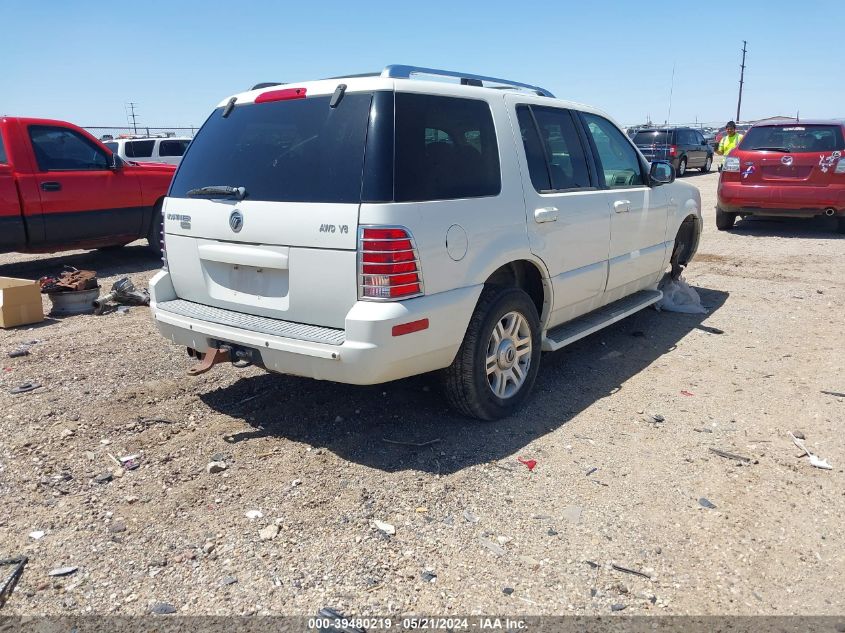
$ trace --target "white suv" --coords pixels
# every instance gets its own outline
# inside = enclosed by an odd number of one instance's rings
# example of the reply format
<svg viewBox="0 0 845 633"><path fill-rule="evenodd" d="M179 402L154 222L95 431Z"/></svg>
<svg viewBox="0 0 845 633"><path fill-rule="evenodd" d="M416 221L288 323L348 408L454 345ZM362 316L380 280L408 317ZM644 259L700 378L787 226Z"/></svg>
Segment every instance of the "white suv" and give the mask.
<svg viewBox="0 0 845 633"><path fill-rule="evenodd" d="M583 105L558 100L541 88L501 79L407 66L390 66L378 74L257 88L222 101L196 136L176 174L163 206L167 264L151 283L152 306L160 333L202 361L191 372L201 373L220 360L263 366L266 370L346 383L370 385L441 369L450 402L465 414L485 420L510 415L527 397L539 369L541 352L556 350L653 303L662 297L657 285L671 264L676 273L693 258L702 227L698 189L676 181L668 163L648 164L620 128L603 113Z"/></svg>
<svg viewBox="0 0 845 633"><path fill-rule="evenodd" d="M112 139L103 142L108 148L125 160L140 162L157 162L178 165L191 141L189 137L174 137L140 137Z"/></svg>

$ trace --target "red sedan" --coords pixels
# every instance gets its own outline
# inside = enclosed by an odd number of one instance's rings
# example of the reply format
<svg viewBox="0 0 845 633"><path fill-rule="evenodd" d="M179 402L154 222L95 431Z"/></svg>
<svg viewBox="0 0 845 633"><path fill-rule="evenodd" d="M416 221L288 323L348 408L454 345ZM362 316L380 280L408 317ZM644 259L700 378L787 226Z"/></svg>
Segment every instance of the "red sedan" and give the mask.
<svg viewBox="0 0 845 633"><path fill-rule="evenodd" d="M845 234L845 123L838 121L803 121L754 125L725 160L719 180L716 219L717 229L731 230L737 217L754 215L792 217L812 217L822 215L838 217L838 231Z"/></svg>

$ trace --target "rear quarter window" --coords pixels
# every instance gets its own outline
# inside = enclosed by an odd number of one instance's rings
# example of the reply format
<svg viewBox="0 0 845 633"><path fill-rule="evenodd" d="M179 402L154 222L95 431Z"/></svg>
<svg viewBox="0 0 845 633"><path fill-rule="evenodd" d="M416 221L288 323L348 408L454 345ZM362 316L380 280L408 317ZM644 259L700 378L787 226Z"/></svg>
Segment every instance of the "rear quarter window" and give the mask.
<svg viewBox="0 0 845 633"><path fill-rule="evenodd" d="M148 158L152 156L155 140L144 140L140 141L128 141L125 145L125 155L129 158Z"/></svg>
<svg viewBox="0 0 845 633"><path fill-rule="evenodd" d="M187 140L164 140L160 142L159 151L159 156L164 157L175 157L182 156L189 143Z"/></svg>
<svg viewBox="0 0 845 633"><path fill-rule="evenodd" d="M395 198L397 202L452 199L494 196L500 192L501 180L497 141L489 104L481 100L409 93L395 93Z"/></svg>
<svg viewBox="0 0 845 633"><path fill-rule="evenodd" d="M8 160L3 140L1 133L0 135L0 164L7 164Z"/></svg>

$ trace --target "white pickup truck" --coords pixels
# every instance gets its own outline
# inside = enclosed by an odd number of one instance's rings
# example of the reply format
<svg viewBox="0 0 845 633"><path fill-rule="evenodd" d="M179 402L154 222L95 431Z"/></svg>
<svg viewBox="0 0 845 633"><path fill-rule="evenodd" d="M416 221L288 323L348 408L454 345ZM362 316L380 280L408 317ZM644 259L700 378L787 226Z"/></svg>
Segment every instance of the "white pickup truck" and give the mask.
<svg viewBox="0 0 845 633"><path fill-rule="evenodd" d="M448 400L463 413L483 420L509 416L527 398L539 369L541 352L556 350L661 299L658 283L670 267L677 273L695 254L702 226L699 190L676 181L668 163L648 163L611 118L594 108L559 100L542 88L502 79L410 66L390 66L376 74L261 87L223 100L193 140L176 174L163 207L166 263L150 285L155 322L162 334L200 360L192 373L200 373L220 361L259 365L271 371L346 383L370 385L441 369Z"/></svg>

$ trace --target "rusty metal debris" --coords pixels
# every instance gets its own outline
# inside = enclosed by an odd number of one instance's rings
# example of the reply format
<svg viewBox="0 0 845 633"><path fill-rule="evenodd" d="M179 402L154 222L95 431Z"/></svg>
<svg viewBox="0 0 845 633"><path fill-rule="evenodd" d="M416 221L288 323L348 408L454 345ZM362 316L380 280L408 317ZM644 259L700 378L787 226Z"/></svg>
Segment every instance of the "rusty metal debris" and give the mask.
<svg viewBox="0 0 845 633"><path fill-rule="evenodd" d="M225 362L230 360L230 354L231 350L227 347L210 348L205 354L199 363L190 368L187 373L192 376L196 376L209 371L215 365L219 363Z"/></svg>
<svg viewBox="0 0 845 633"><path fill-rule="evenodd" d="M149 305L150 301L149 291L145 289L137 289L129 278L124 277L114 282L109 293L97 298L94 302L95 314L99 315L104 313L110 303L114 303L124 305Z"/></svg>
<svg viewBox="0 0 845 633"><path fill-rule="evenodd" d="M6 578L0 581L0 609L4 606L14 590L23 573L25 567L28 561L27 556L18 556L20 557L0 560L0 573L5 572L4 568L13 567Z"/></svg>
<svg viewBox="0 0 845 633"><path fill-rule="evenodd" d="M98 281L95 271L85 270L81 270L71 267L64 267L67 269L57 276L46 276L39 279L39 283L42 293L49 294L63 292L69 292L90 290L98 288Z"/></svg>

